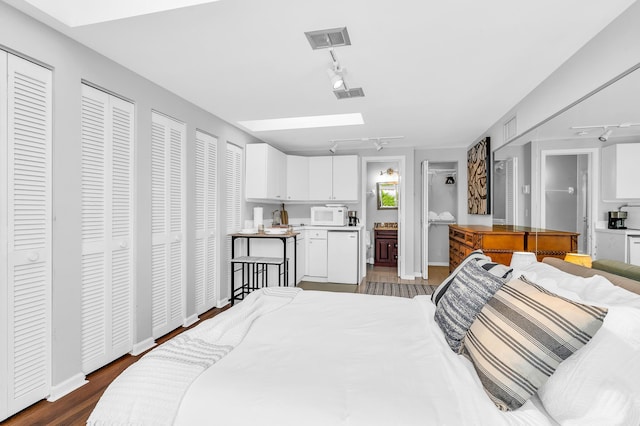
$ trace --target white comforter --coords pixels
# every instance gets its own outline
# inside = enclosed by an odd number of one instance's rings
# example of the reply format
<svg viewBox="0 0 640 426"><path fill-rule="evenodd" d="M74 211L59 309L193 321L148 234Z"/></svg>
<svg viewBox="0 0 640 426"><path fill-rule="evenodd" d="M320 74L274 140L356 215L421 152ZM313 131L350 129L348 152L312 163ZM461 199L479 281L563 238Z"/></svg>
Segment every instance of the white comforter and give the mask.
<svg viewBox="0 0 640 426"><path fill-rule="evenodd" d="M435 308L426 295L410 299L352 294L304 291L293 288L270 288L254 292L238 305L161 346L130 367L110 385L89 419L89 425L135 424L140 425L308 425L367 425L543 425L556 424L541 407L540 398L564 425L637 424L640 419L640 368L636 362L640 349L640 297L615 287L602 277L580 279L539 263L513 273L517 276L521 273L552 291L572 299L607 306L610 310L602 329L591 342L562 364L538 394L514 412L500 412L484 393L474 369L468 361L450 350L433 319Z"/></svg>
<svg viewBox="0 0 640 426"><path fill-rule="evenodd" d="M226 357L200 375L186 392L175 420L178 425L214 424L229 425L361 425L365 426L385 425L548 425L551 421L530 401L518 412L501 413L484 393L473 369L467 361L450 350L433 320L434 308L428 297L404 298L304 291L297 294L286 306L263 316L254 323L244 340Z"/></svg>

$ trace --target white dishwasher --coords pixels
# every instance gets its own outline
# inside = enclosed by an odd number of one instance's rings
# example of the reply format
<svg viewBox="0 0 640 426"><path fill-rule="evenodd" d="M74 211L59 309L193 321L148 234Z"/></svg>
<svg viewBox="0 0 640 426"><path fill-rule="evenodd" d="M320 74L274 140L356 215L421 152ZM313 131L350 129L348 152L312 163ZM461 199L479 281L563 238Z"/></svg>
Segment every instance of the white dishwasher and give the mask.
<svg viewBox="0 0 640 426"><path fill-rule="evenodd" d="M359 244L358 231L328 231L328 262L327 281L333 283L358 284L359 278Z"/></svg>
<svg viewBox="0 0 640 426"><path fill-rule="evenodd" d="M640 235L632 235L628 237L628 257L629 255L628 263L640 266Z"/></svg>

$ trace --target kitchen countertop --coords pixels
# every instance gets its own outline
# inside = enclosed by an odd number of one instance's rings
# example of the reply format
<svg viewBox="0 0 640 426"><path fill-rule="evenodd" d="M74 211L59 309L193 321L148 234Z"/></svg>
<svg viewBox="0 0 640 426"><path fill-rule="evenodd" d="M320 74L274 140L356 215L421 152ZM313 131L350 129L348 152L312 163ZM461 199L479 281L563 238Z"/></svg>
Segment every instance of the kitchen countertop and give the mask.
<svg viewBox="0 0 640 426"><path fill-rule="evenodd" d="M349 226L330 226L308 225L294 225L294 229L305 230L318 230L341 231L361 231L364 227L363 225Z"/></svg>
<svg viewBox="0 0 640 426"><path fill-rule="evenodd" d="M632 236L640 235L640 229L616 229L600 228L596 228L595 231L599 232L622 235L634 235Z"/></svg>

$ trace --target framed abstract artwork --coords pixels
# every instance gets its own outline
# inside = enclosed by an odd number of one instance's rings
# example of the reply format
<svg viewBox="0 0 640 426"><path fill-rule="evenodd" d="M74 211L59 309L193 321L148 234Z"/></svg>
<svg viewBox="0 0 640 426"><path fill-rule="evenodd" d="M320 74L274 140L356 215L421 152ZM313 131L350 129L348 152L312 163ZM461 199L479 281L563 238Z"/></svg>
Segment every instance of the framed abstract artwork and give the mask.
<svg viewBox="0 0 640 426"><path fill-rule="evenodd" d="M467 156L468 178L468 213L482 215L490 214L490 178L489 174L490 168L490 137L485 137L468 150Z"/></svg>

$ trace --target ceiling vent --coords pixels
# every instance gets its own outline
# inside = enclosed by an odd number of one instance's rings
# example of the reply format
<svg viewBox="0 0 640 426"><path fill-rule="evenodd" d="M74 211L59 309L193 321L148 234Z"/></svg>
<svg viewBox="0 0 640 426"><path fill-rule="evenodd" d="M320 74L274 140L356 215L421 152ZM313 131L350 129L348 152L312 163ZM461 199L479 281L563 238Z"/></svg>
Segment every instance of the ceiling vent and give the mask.
<svg viewBox="0 0 640 426"><path fill-rule="evenodd" d="M304 32L313 50L328 48L350 45L350 40L346 27L306 32Z"/></svg>
<svg viewBox="0 0 640 426"><path fill-rule="evenodd" d="M334 90L334 93L338 100L359 97L364 97L364 93L362 88L351 88L347 90Z"/></svg>

